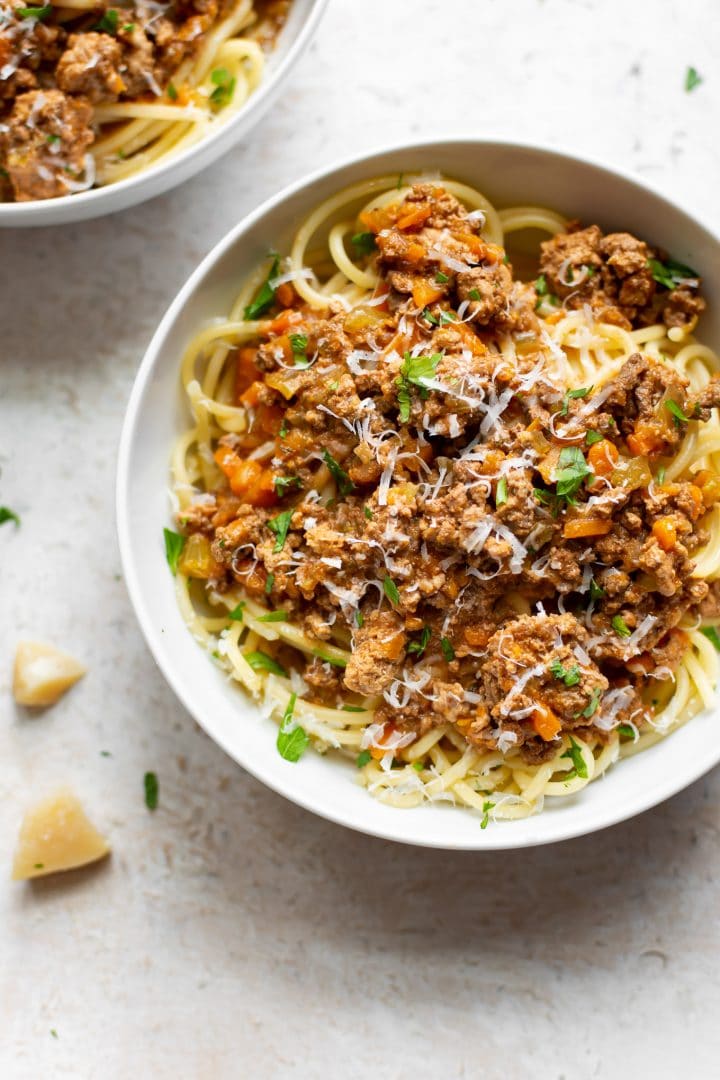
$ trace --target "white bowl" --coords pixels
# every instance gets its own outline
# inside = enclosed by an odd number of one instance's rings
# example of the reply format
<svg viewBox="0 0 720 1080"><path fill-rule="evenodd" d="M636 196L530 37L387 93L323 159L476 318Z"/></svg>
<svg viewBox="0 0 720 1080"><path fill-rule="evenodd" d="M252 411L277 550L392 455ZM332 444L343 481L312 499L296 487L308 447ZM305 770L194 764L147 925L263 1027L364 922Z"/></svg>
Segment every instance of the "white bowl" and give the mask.
<svg viewBox="0 0 720 1080"><path fill-rule="evenodd" d="M717 342L720 326L720 241L686 212L636 180L595 163L538 147L494 142L444 141L400 148L372 155L302 181L267 202L232 230L201 263L167 311L141 365L129 403L120 445L117 498L120 550L130 596L151 651L170 685L199 724L230 756L267 785L302 806L336 822L370 834L404 842L452 849L497 849L530 846L585 834L635 815L686 787L720 760L716 713L705 713L638 756L621 762L576 796L560 800L547 799L543 813L525 820L495 823L481 831L477 816L443 804L403 810L382 804L353 782L354 764L308 752L297 765L282 760L275 747L276 725L265 719L237 686L231 685L189 633L179 613L164 553L162 529L169 524L168 473L171 445L188 420L179 385L179 361L188 340L201 323L227 310L241 282L271 248L284 251L299 220L329 195L358 180L388 173L431 169L475 185L499 206L536 202L608 228L629 229L663 247L703 272L709 307L702 324L702 337Z"/></svg>
<svg viewBox="0 0 720 1080"><path fill-rule="evenodd" d="M276 47L268 56L262 81L243 108L204 139L175 156L130 178L85 192L52 199L18 203L0 203L0 227L30 227L72 223L120 211L158 195L183 182L210 165L237 143L253 128L275 100L293 68L315 31L328 0L293 0L287 20L278 38Z"/></svg>

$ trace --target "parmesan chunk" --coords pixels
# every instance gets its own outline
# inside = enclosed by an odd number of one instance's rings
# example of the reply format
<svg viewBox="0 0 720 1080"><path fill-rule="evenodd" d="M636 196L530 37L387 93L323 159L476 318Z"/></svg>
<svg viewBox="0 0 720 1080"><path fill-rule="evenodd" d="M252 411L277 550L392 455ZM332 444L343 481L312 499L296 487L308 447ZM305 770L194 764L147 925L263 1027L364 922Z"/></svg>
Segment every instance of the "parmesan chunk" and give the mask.
<svg viewBox="0 0 720 1080"><path fill-rule="evenodd" d="M74 794L67 790L63 790L34 806L24 817L14 860L12 876L13 880L23 880L83 866L101 859L110 853L110 846L88 819L80 802Z"/></svg>
<svg viewBox="0 0 720 1080"><path fill-rule="evenodd" d="M19 643L17 648L14 667L13 692L17 704L32 706L46 706L54 704L66 691L86 673L86 667L73 658L50 645L38 642L28 641Z"/></svg>

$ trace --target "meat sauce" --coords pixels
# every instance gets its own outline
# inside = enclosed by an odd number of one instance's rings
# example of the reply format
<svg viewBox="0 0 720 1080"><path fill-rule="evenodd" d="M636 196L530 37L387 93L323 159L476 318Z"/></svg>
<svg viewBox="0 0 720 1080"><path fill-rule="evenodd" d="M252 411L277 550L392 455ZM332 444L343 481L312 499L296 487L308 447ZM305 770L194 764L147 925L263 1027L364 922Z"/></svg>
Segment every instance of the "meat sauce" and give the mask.
<svg viewBox="0 0 720 1080"><path fill-rule="evenodd" d="M234 586L280 610L319 643L332 640L352 651L345 670L292 651L292 664L309 683L311 699L336 705L354 695L377 698L376 720L391 729L419 733L450 722L470 745L483 749L519 748L528 762L550 758L561 732L606 731L623 722L646 723L649 709L640 693L650 673L669 675L688 644L678 623L685 613L709 602L707 583L692 578L693 555L706 541L702 518L720 495L720 480L709 472L669 483L663 472L690 426L703 423L720 401L720 382L714 377L698 397L673 366L635 352L602 388L566 386L551 363L547 327L578 305L601 319L630 329L663 319L667 327L691 327L704 305L691 270L652 270L662 256L631 235L577 227L544 243L536 282L517 281L504 250L481 237L482 222L440 186L417 184L404 199L363 216L365 257L380 275L371 303L311 310L287 281L275 288L262 337L233 353L235 403L247 407L250 424L244 434L223 436L216 447L217 483L213 493L182 513L178 523L187 537L183 570L222 591Z"/></svg>

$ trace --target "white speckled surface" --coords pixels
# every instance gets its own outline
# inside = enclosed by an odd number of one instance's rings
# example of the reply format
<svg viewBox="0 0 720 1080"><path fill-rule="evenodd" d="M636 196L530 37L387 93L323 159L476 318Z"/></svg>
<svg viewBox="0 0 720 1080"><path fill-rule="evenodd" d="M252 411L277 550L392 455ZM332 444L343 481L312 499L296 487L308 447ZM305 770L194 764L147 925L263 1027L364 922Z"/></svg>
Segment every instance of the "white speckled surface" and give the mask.
<svg viewBox="0 0 720 1080"><path fill-rule="evenodd" d="M8 868L23 806L63 781L74 785L116 851L107 865L34 886L0 885L0 1077L103 1078L368 1077L538 1077L716 1076L720 1048L717 890L720 784L717 771L672 802L606 834L526 853L471 856L402 848L350 834L299 811L246 776L201 734L167 689L145 650L118 573L113 514L114 456L125 402L138 361L164 308L200 257L250 207L309 169L396 139L456 133L526 138L600 157L646 176L717 228L720 100L716 61L720 28L714 0L363 0L333 0L316 42L297 70L294 87L247 145L174 193L125 214L71 228L0 234L2 337L0 412L0 500L23 514L22 530L0 530L0 578L4 616L0 630L0 861ZM57 708L30 717L9 702L10 664L18 636L53 639L89 662L90 674ZM143 805L142 776L147 768L159 773L162 805L152 816ZM681 88L688 63L707 77L691 96Z"/></svg>

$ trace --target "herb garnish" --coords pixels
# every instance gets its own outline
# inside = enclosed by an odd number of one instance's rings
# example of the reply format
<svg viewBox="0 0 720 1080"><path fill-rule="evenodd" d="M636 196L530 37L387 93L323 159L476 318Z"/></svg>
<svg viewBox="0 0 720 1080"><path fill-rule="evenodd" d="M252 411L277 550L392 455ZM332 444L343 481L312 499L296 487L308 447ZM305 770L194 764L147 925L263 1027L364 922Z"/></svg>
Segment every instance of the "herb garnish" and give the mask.
<svg viewBox="0 0 720 1080"><path fill-rule="evenodd" d="M184 547L186 538L182 535L169 529L165 528L163 530L165 546L166 559L173 575L176 575L178 567L178 561Z"/></svg>
<svg viewBox="0 0 720 1080"><path fill-rule="evenodd" d="M267 623L287 621L288 613L283 610L276 610L267 613L261 616L258 616L257 621Z"/></svg>
<svg viewBox="0 0 720 1080"><path fill-rule="evenodd" d="M597 709L602 695L602 691L600 688L596 688L592 694L589 702L585 709L578 715L588 719L593 716Z"/></svg>
<svg viewBox="0 0 720 1080"><path fill-rule="evenodd" d="M144 782L145 802L148 809L154 810L158 807L159 785L157 775L153 772L146 772L144 775Z"/></svg>
<svg viewBox="0 0 720 1080"><path fill-rule="evenodd" d="M166 93L169 99L175 101L178 97L178 92L176 88L172 82L169 82L166 88ZM123 29L127 29L126 27Z"/></svg>
<svg viewBox="0 0 720 1080"><path fill-rule="evenodd" d="M341 709L344 711L356 713L363 713L368 711L364 706L360 706L349 704L344 704Z"/></svg>
<svg viewBox="0 0 720 1080"><path fill-rule="evenodd" d="M588 769L581 748L571 735L570 738L570 747L560 756L563 758L568 758L572 760L573 765L572 776L577 776L584 779L588 779ZM566 773L566 779L571 779L571 773Z"/></svg>
<svg viewBox="0 0 720 1080"><path fill-rule="evenodd" d="M264 670L282 676L287 677L287 673L283 667L267 654L259 650L243 654L244 658L254 671Z"/></svg>
<svg viewBox="0 0 720 1080"><path fill-rule="evenodd" d="M573 504L573 497L585 479L593 475L591 470L588 466L582 451L579 447L566 447L561 450L558 463L559 467L556 478L556 493L558 497L565 498L568 503Z"/></svg>
<svg viewBox="0 0 720 1080"><path fill-rule="evenodd" d="M673 290L682 282L688 279L697 279L699 275L695 270L670 258L664 263L656 259L648 259L647 264L653 278L656 282L669 290Z"/></svg>
<svg viewBox="0 0 720 1080"><path fill-rule="evenodd" d="M503 476L499 478L496 489L495 503L496 508L506 503L508 499L508 493L507 478Z"/></svg>
<svg viewBox="0 0 720 1080"><path fill-rule="evenodd" d="M432 629L428 626L424 626L419 640L413 641L408 645L407 650L408 653L416 653L420 657L422 656L426 649L432 634Z"/></svg>
<svg viewBox="0 0 720 1080"><path fill-rule="evenodd" d="M321 659L327 663L340 668L345 668L347 665L347 660L343 658L337 657L320 649L312 649L312 655Z"/></svg>
<svg viewBox="0 0 720 1080"><path fill-rule="evenodd" d="M672 399L668 399L663 403L673 417L674 422L679 426L683 423L687 423L690 418L685 415L681 407Z"/></svg>
<svg viewBox="0 0 720 1080"><path fill-rule="evenodd" d="M428 355L413 356L406 351L400 373L396 380L400 419L403 423L407 423L410 417L411 399L411 391L413 386L419 387L422 399L428 396L429 389L428 384L435 376L437 367L443 356L439 353Z"/></svg>
<svg viewBox="0 0 720 1080"><path fill-rule="evenodd" d="M276 743L278 751L284 759L294 763L298 761L305 751L309 743L309 737L306 731L300 725L293 725L293 716L297 695L293 692L290 696L282 720Z"/></svg>
<svg viewBox="0 0 720 1080"><path fill-rule="evenodd" d="M215 87L210 95L209 100L213 108L219 109L229 104L232 99L235 90L236 80L227 69L222 67L213 70L211 74L211 81Z"/></svg>
<svg viewBox="0 0 720 1080"><path fill-rule="evenodd" d="M351 237L351 242L358 252L360 254L368 255L375 251L377 246L375 235L369 232L361 232L356 234Z"/></svg>
<svg viewBox="0 0 720 1080"><path fill-rule="evenodd" d="M481 300L481 294L477 288L474 288L469 291L468 297L470 300L479 301Z"/></svg>
<svg viewBox="0 0 720 1080"><path fill-rule="evenodd" d="M363 508L364 515L367 520L373 520L373 513L371 509L366 505Z"/></svg>
<svg viewBox="0 0 720 1080"><path fill-rule="evenodd" d="M275 579L275 574L271 573L267 575L264 591L267 596L271 594Z"/></svg>
<svg viewBox="0 0 720 1080"><path fill-rule="evenodd" d="M278 553L282 550L286 540L294 510L288 509L275 516L267 522L267 526L276 537L276 541L273 549L273 553Z"/></svg>
<svg viewBox="0 0 720 1080"><path fill-rule="evenodd" d="M480 826L483 830L487 828L489 823L489 815L490 811L494 808L494 803L490 801L485 801L483 804L483 815Z"/></svg>
<svg viewBox="0 0 720 1080"><path fill-rule="evenodd" d="M717 627L713 626L701 627L702 634L713 644L716 649L720 651L720 636Z"/></svg>
<svg viewBox="0 0 720 1080"><path fill-rule="evenodd" d="M635 738L636 733L634 728L629 724L619 724L616 730L617 730L618 734L626 738Z"/></svg>
<svg viewBox="0 0 720 1080"><path fill-rule="evenodd" d="M589 585L591 601L595 601L605 596L605 590L598 585L593 577L592 577Z"/></svg>
<svg viewBox="0 0 720 1080"><path fill-rule="evenodd" d="M572 687L579 683L581 678L579 668L577 663L566 669L560 660L554 660L550 666L550 672L555 679L563 682L566 687Z"/></svg>
<svg viewBox="0 0 720 1080"><path fill-rule="evenodd" d="M588 447L593 445L600 441L602 441L604 437L601 433L591 430L587 430L585 437L585 442Z"/></svg>
<svg viewBox="0 0 720 1080"><path fill-rule="evenodd" d="M14 522L17 528L20 524L20 517L13 511L7 507L3 506L0 506L0 525L4 524L10 521Z"/></svg>
<svg viewBox="0 0 720 1080"><path fill-rule="evenodd" d="M563 398L561 407L559 411L559 416L564 416L568 415L570 400L584 398L592 391L593 386L583 387L573 390L567 391Z"/></svg>
<svg viewBox="0 0 720 1080"><path fill-rule="evenodd" d="M400 596L398 588L394 581L389 576L385 576L383 583L383 587L385 595L392 604L396 606L400 603Z"/></svg>
<svg viewBox="0 0 720 1080"><path fill-rule="evenodd" d="M686 73L684 87L685 91L689 93L693 91L698 86L703 82L703 78L693 66L688 66Z"/></svg>
<svg viewBox="0 0 720 1080"><path fill-rule="evenodd" d="M308 339L306 335L302 334L291 334L289 336L295 367L302 368L307 368L310 363L306 352L308 343Z"/></svg>
<svg viewBox="0 0 720 1080"><path fill-rule="evenodd" d="M612 618L611 623L612 626L619 636L624 638L631 636L631 631L621 615L617 615Z"/></svg>
<svg viewBox="0 0 720 1080"><path fill-rule="evenodd" d="M279 497L283 497L293 486L301 487L302 482L299 476L276 476L273 482L276 493Z"/></svg>
<svg viewBox="0 0 720 1080"><path fill-rule="evenodd" d="M438 271L435 276L435 282L438 284L443 284L449 282L449 276L442 271Z"/></svg>
<svg viewBox="0 0 720 1080"><path fill-rule="evenodd" d="M325 449L322 454L322 458L328 469L336 482L340 495L345 496L354 490L355 486L347 474L329 452Z"/></svg>
<svg viewBox="0 0 720 1080"><path fill-rule="evenodd" d="M93 28L93 30L107 33L114 36L117 32L119 17L118 11L113 9L107 9L98 23Z"/></svg>
<svg viewBox="0 0 720 1080"><path fill-rule="evenodd" d="M271 306L275 298L275 290L270 283L278 274L280 260L279 255L275 254L268 276L258 292L254 300L245 308L244 315L244 320L255 320L261 317Z"/></svg>
<svg viewBox="0 0 720 1080"><path fill-rule="evenodd" d="M17 14L23 19L30 18L42 21L50 15L53 9L52 5L22 7L17 9Z"/></svg>
<svg viewBox="0 0 720 1080"><path fill-rule="evenodd" d="M455 651L451 642L447 637L441 637L441 649L444 658L448 663L455 659Z"/></svg>
<svg viewBox="0 0 720 1080"><path fill-rule="evenodd" d="M240 601L233 610L229 612L228 616L230 620L242 622L244 609L246 606L246 601Z"/></svg>
<svg viewBox="0 0 720 1080"><path fill-rule="evenodd" d="M356 764L357 768L362 768L370 762L371 758L370 750L366 749L361 751L358 755L356 759Z"/></svg>

